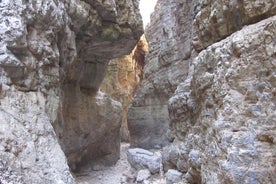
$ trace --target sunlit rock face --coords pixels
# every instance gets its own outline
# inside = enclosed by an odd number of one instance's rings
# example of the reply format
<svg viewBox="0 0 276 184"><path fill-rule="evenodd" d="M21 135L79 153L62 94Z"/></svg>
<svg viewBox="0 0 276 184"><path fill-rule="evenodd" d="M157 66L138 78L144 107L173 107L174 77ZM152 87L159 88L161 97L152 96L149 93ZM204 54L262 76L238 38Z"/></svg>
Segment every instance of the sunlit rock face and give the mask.
<svg viewBox="0 0 276 184"><path fill-rule="evenodd" d="M128 124L131 140L131 145L134 147L150 148L163 146L168 144L169 115L168 113L167 102L169 98L174 92L178 84L184 80L188 71L189 58L191 54L191 48L190 41L192 29L185 32L181 32L177 30L174 31L174 27L181 28L187 27L192 24L192 19L185 19L184 15L193 9L191 7L192 3L188 2L181 5L183 12L181 13L175 11L179 5L177 2L165 1L159 1L151 18L151 23L146 29L145 35L149 44L149 52L146 56L146 64L143 73L143 79L140 86L135 93L134 99L129 109L128 116Z"/></svg>
<svg viewBox="0 0 276 184"><path fill-rule="evenodd" d="M122 119L121 130L121 141L128 142L130 141L130 138L127 123L127 119L128 107L132 101L135 90L139 87L140 82L142 78L142 74L145 63L145 55L148 51L148 45L146 40L144 36L142 36L137 44L133 50L130 54L110 61L107 68L106 75L100 87L100 90L108 94L117 101L121 102L122 106L122 111L121 115Z"/></svg>
<svg viewBox="0 0 276 184"><path fill-rule="evenodd" d="M112 100L103 93L98 92L99 85L103 79L107 62L111 59L129 53L133 48L142 34L142 24L138 9L138 2L121 0L116 2L112 1L52 0L24 1L0 0L0 7L0 101L1 105L0 114L1 123L0 130L0 181L14 183L75 183L67 164L67 159L72 169L79 167L100 156L100 163L112 164L118 159L120 119L121 104Z"/></svg>

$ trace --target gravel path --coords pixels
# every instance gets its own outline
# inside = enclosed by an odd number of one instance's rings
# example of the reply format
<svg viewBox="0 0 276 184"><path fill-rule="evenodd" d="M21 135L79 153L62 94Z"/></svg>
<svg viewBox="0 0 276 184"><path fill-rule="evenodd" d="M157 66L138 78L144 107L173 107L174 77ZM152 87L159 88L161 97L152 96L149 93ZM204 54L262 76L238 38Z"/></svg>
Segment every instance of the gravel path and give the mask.
<svg viewBox="0 0 276 184"><path fill-rule="evenodd" d="M120 159L116 164L116 165L111 167L107 167L101 170L97 171L89 171L81 173L76 175L76 183L79 184L133 184L137 183L135 181L136 171L132 169L127 160L126 152L129 147L129 143L122 143L121 146L121 152ZM148 183L150 184L165 184L164 178L158 177L160 176L152 176L151 178L151 182Z"/></svg>
<svg viewBox="0 0 276 184"><path fill-rule="evenodd" d="M131 176L131 167L128 162L127 159L126 152L130 145L126 143L122 143L121 146L121 154L120 159L116 164L115 166L104 168L103 170L86 172L76 175L76 182L79 184L120 184L126 182L127 176L132 177L133 177L134 180L134 176ZM129 181L127 182L134 183L130 181Z"/></svg>

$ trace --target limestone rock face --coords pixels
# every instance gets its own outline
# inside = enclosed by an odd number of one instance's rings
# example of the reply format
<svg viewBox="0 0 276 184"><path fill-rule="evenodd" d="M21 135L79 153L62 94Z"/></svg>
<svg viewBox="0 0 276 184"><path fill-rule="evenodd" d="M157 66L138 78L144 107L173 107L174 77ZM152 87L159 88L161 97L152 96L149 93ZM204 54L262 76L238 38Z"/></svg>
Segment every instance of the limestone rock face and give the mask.
<svg viewBox="0 0 276 184"><path fill-rule="evenodd" d="M194 36L194 40L196 44L196 49L199 50L205 48L213 43L218 41L228 36L234 32L240 29L245 25L255 23L263 19L270 17L276 13L276 5L274 1L268 1L266 2L258 0L240 0L226 1L206 0L199 1L195 4L194 15L195 15L194 22L194 28L196 33Z"/></svg>
<svg viewBox="0 0 276 184"><path fill-rule="evenodd" d="M169 127L169 118L167 104L168 99L174 92L178 84L184 81L188 71L189 57L191 54L191 29L186 31L180 32L176 30L174 32L174 27L180 28L184 28L192 24L192 19L185 19L184 15L192 10L193 3L190 0L184 3L168 1L159 1L151 18L151 22L149 26L146 30L145 35L149 44L149 52L146 56L146 64L143 73L143 79L140 86L135 93L134 99L129 109L128 116L128 124L131 140L131 146L146 148L159 147L168 144L167 131ZM176 12L180 5L184 9L182 13Z"/></svg>
<svg viewBox="0 0 276 184"><path fill-rule="evenodd" d="M11 183L73 183L74 181L70 173L65 156L59 145L53 128L51 124L56 118L56 112L59 101L58 90L53 89L53 85L58 85L59 75L58 70L59 56L56 39L56 34L65 25L64 14L64 7L63 3L56 3L50 0L42 1L36 1L36 3L26 3L19 1L14 1L4 0L0 2L0 46L0 81L1 79L0 110L0 158L1 162L0 183L10 182ZM49 108L53 112L48 112Z"/></svg>
<svg viewBox="0 0 276 184"><path fill-rule="evenodd" d="M167 142L165 136L169 126L169 140L174 142L163 149L163 163L165 170L176 169L184 174L182 180L188 183L276 183L274 178L276 153L275 148L276 117L275 90L276 42L275 33L275 3L271 1L228 1L197 0L193 1L174 0L169 2L159 1L155 11L152 16L150 25L145 32L149 42L149 53L146 57L146 62L143 79L141 86L137 91L129 111L128 118L132 146L151 147Z"/></svg>
<svg viewBox="0 0 276 184"><path fill-rule="evenodd" d="M96 96L88 96L77 90L73 91L74 87L70 85L63 88L68 91L64 97L62 107L62 118L55 126L56 132L61 143L62 148L66 154L70 167L74 170L78 171L83 166L111 165L116 163L120 155L120 138L121 116L120 116L122 108L120 103L111 99L108 95L98 92Z"/></svg>
<svg viewBox="0 0 276 184"><path fill-rule="evenodd" d="M72 167L92 158L102 155L108 163L113 163L118 157L120 117L121 105L100 92L97 92L104 75L107 62L112 58L121 56L130 52L142 34L142 25L137 2L123 0L115 1L49 0L26 1L6 0L0 0L0 117L1 121L0 132L0 183L75 183L67 164L66 155ZM80 150L84 152L76 156ZM87 137L92 139L86 141Z"/></svg>
<svg viewBox="0 0 276 184"><path fill-rule="evenodd" d="M276 40L276 16L246 27L223 40L214 44L203 51L192 62L193 69L190 74L186 82L178 86L174 96L169 101L170 107L171 127L178 140L184 140L180 145L179 155L177 165L178 169L183 171L189 180L205 183L276 183L273 174L276 171L274 166L276 155L275 147L276 123L275 82L276 60L275 56L276 50L275 40Z"/></svg>
<svg viewBox="0 0 276 184"><path fill-rule="evenodd" d="M122 103L122 111L121 118L122 116L121 135L121 140L127 142L130 140L128 128L127 123L127 119L128 107L132 101L135 90L137 89L140 83L142 77L142 73L144 66L145 59L145 55L148 51L148 45L146 40L144 36L142 36L137 44L131 53L120 58L114 59L110 61L107 68L106 75L100 87L100 90L110 95L114 99Z"/></svg>
<svg viewBox="0 0 276 184"><path fill-rule="evenodd" d="M65 3L68 7L68 13L72 20L72 25L65 28L65 36L60 39L60 45L61 51L60 56L62 59L60 72L60 76L62 85L61 103L59 107L59 117L54 125L63 149L68 158L71 168L78 170L80 166L90 164L87 160L91 159L93 166L93 161L102 157L108 158L100 163L108 165L114 164L118 160L119 156L120 134L119 135L121 118L118 116L122 113L118 108L118 104L114 106L114 103L108 98L97 98L97 91L105 75L105 71L109 60L130 53L139 39L142 33L142 25L141 18L138 12L138 2L134 0L130 1L123 0L117 1L87 1ZM81 150L79 143L83 141L83 146ZM83 154L83 158L78 156ZM88 113L86 116L82 113Z"/></svg>

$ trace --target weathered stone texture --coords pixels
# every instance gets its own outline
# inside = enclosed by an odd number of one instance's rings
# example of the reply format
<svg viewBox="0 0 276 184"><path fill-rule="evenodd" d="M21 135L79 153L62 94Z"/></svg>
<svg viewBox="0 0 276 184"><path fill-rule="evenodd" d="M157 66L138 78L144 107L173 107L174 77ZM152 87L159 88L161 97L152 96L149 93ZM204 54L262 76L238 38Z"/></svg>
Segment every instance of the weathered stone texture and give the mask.
<svg viewBox="0 0 276 184"><path fill-rule="evenodd" d="M187 74L189 61L188 59L191 54L191 36L192 30L186 30L182 32L174 31L174 27L183 28L192 24L192 19L185 19L185 14L191 11L193 3L189 1L184 3L167 1L159 1L152 16L150 25L147 27L145 35L149 44L149 52L146 56L146 64L143 73L143 79L140 86L136 92L132 103L129 109L128 118L128 125L131 137L131 146L147 148L158 147L168 144L167 132L169 125L169 117L167 107L167 102L169 98L174 92L178 84L184 80ZM185 10L180 13L175 11L180 7L179 6Z"/></svg>
<svg viewBox="0 0 276 184"><path fill-rule="evenodd" d="M161 160L160 156L159 156L154 153L150 151L139 148L132 148L127 151L127 157L128 161L132 167L138 170L143 169L149 169L149 171L153 174L159 173L161 164Z"/></svg>
<svg viewBox="0 0 276 184"><path fill-rule="evenodd" d="M274 0L263 1L261 0L235 0L231 1L215 0L204 0L199 2L195 5L195 9L194 28L196 33L198 33L194 35L194 40L196 44L196 49L201 50L205 48L213 43L225 38L234 32L241 29L245 25L252 24L269 17L276 13L276 5Z"/></svg>
<svg viewBox="0 0 276 184"><path fill-rule="evenodd" d="M145 32L148 38L150 51L146 58L146 63L143 80L140 87L137 91L129 111L128 119L132 145L142 147L153 147L167 142L165 136L169 126L169 138L173 143L163 149L162 158L165 170L176 169L184 174L182 179L189 183L276 183L273 174L275 170L276 158L275 141L276 123L275 86L276 41L275 28L275 1L229 1L197 0L191 1L175 0L167 2L160 0L151 18L151 23Z"/></svg>
<svg viewBox="0 0 276 184"><path fill-rule="evenodd" d="M63 149L68 158L71 168L78 169L83 165L89 165L89 158L92 166L97 158L100 161L102 156L107 159L102 159L101 163L108 165L114 164L117 160L119 156L120 136L119 132L121 120L119 106L114 104L108 97L99 100L97 90L104 78L108 61L113 58L130 53L142 34L141 19L138 13L138 6L136 1L128 1L124 0L116 1L87 1L81 2L72 2L67 4L72 21L72 26L67 27L65 30L67 34L62 38L60 44L62 61L60 71L62 82L62 103L59 107L60 112L58 121L54 125ZM83 147L80 149L80 141ZM79 19L82 21L80 25ZM77 58L73 57L77 54ZM79 157L81 154L83 158Z"/></svg>
<svg viewBox="0 0 276 184"><path fill-rule="evenodd" d="M115 164L120 155L120 140L121 112L122 108L120 103L111 99L109 96L103 93L99 92L94 96L84 94L79 90L74 90L73 86L69 85L62 88L68 91L67 92L63 99L62 110L63 115L59 122L54 125L57 134L62 147L67 157L71 169L79 171L82 166L107 165Z"/></svg>
<svg viewBox="0 0 276 184"><path fill-rule="evenodd" d="M58 143L55 133L51 124L58 115L55 115L58 104L58 91L51 86L59 84L58 71L59 56L56 39L57 32L61 30L65 23L63 11L64 7L63 3L56 3L50 0L33 3L27 3L19 1L14 1L4 0L0 2L0 46L0 77L2 89L0 96L1 109L0 112L0 153L1 167L0 178L0 182L21 183L73 183L74 181L70 173L65 156Z"/></svg>
<svg viewBox="0 0 276 184"><path fill-rule="evenodd" d="M186 174L186 179L190 181L196 181L203 183L275 183L275 178L274 178L276 158L275 141L276 131L275 96L276 46L275 42L276 38L276 16L246 27L223 40L214 44L203 51L193 60L192 64L193 68L186 83L179 85L174 96L169 101L169 109L171 121L171 127L178 140L183 140L179 145L177 168Z"/></svg>
<svg viewBox="0 0 276 184"><path fill-rule="evenodd" d="M0 132L0 182L20 183L74 183L73 178L70 173L63 150L71 166L78 165L90 158L104 155L103 162L114 163L118 156L119 146L120 104L98 91L99 86L104 76L107 63L110 59L129 53L133 48L142 34L142 22L139 14L137 0L130 1L122 0L116 1L48 0L27 1L5 0L0 0L0 75L1 86L0 95L0 117L1 121ZM79 155L75 155L82 151L85 151ZM88 142L86 138L91 138Z"/></svg>
<svg viewBox="0 0 276 184"><path fill-rule="evenodd" d="M121 140L127 142L130 140L128 128L127 123L127 119L128 107L132 101L135 90L139 87L145 62L145 55L148 51L148 45L146 40L144 36L142 36L137 44L131 53L120 58L114 59L110 61L107 68L106 75L100 87L100 90L110 95L114 99L122 103L122 111L121 118L122 116L121 133Z"/></svg>

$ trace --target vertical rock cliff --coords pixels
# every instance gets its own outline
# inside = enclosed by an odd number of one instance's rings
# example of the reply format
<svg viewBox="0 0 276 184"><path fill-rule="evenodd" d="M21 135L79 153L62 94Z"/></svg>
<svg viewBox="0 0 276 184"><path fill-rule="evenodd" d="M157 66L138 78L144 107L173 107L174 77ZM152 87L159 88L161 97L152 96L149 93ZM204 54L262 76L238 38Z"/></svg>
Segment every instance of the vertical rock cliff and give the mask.
<svg viewBox="0 0 276 184"><path fill-rule="evenodd" d="M188 72L189 59L191 54L191 46L189 40L191 36L191 29L182 34L179 29L175 31L175 27L184 29L184 27L187 27L192 24L192 18L186 18L184 15L189 13L192 10L190 1L181 5L186 13L179 14L175 11L178 7L178 3L169 1L159 1L152 16L151 22L145 33L146 38L149 44L149 52L146 57L146 64L143 73L143 79L140 86L135 94L134 99L128 113L128 125L131 136L131 145L146 148L159 147L168 144L168 138L169 118L167 102L170 97L174 92L177 86L181 82L183 82Z"/></svg>
<svg viewBox="0 0 276 184"><path fill-rule="evenodd" d="M120 58L114 59L110 61L107 70L106 75L100 87L100 90L108 94L117 101L121 102L122 106L122 110L121 115L122 119L121 130L121 141L129 142L130 138L129 136L129 132L127 124L127 119L128 107L132 101L135 90L139 87L140 82L142 78L142 74L145 63L145 55L148 51L148 45L146 40L144 36L142 36L137 44L131 53Z"/></svg>
<svg viewBox="0 0 276 184"><path fill-rule="evenodd" d="M150 51L146 58L143 80L140 87L137 91L128 116L132 146L151 147L157 144L161 145L165 143L166 130L170 132L169 137L170 144L164 148L162 153L164 169L177 169L183 173L183 182L192 183L275 183L275 176L276 152L275 148L276 126L275 78L276 64L276 16L276 7L274 2L250 1L246 0L236 1L221 1L205 0L185 1L175 0L168 2L159 0L151 20L151 24L146 31L149 42Z"/></svg>
<svg viewBox="0 0 276 184"><path fill-rule="evenodd" d="M81 6L72 3L68 5L70 9L69 16L71 12L73 18L72 29L66 29L68 32L64 38L60 40L60 46L62 49L60 57L66 59L61 64L62 92L62 102L59 107L59 117L57 121L54 125L62 147L68 159L70 166L75 169L90 162L94 164L113 164L119 159L120 141L120 135L119 133L121 121L120 113L121 111L121 104L116 103L107 96L97 92L100 85L104 77L107 64L109 60L131 52L140 37L142 32L140 15L138 13L138 3L135 1L128 1L123 0L115 2L111 1L87 1L81 2ZM71 55L75 56L74 52L79 56L76 58L72 57L69 61ZM75 42L71 42L71 36L75 37ZM65 47L68 43L72 47Z"/></svg>
<svg viewBox="0 0 276 184"><path fill-rule="evenodd" d="M75 183L67 164L67 160L72 169L79 169L82 165L93 164L112 164L118 159L119 155L120 135L119 137L121 104L113 100L106 95L97 91L103 79L108 61L113 58L130 53L142 34L142 24L138 9L138 2L134 0L130 1L124 0L115 1L83 0L42 0L32 1L0 0L0 9L0 92L0 181L11 183Z"/></svg>

